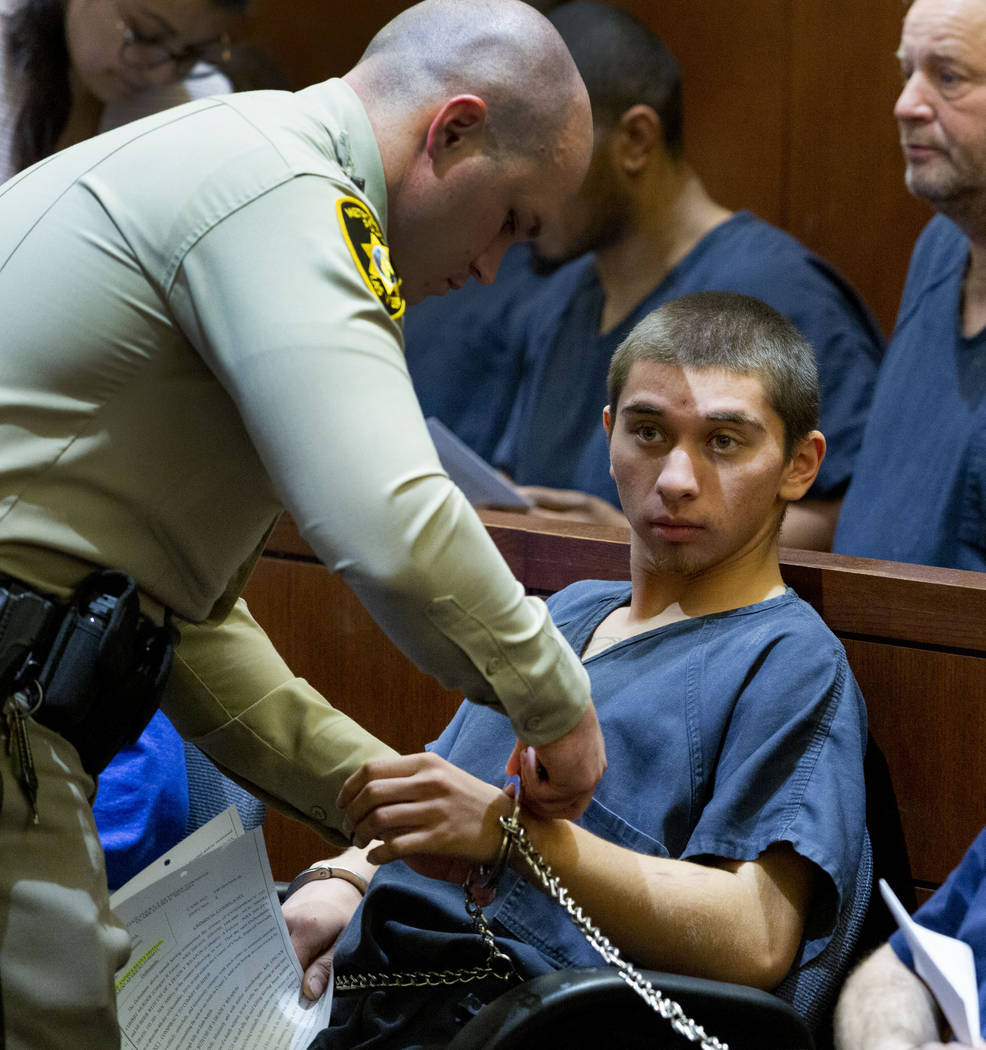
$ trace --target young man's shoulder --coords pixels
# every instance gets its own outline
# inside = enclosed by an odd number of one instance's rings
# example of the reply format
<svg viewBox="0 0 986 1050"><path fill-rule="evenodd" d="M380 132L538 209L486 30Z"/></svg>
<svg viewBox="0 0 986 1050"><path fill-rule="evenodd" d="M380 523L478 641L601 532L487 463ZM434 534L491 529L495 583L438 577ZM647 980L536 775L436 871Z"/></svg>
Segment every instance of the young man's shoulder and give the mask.
<svg viewBox="0 0 986 1050"><path fill-rule="evenodd" d="M547 601L554 621L560 624L587 612L596 606L603 606L622 597L628 598L632 588L629 581L581 580L572 583L551 595Z"/></svg>

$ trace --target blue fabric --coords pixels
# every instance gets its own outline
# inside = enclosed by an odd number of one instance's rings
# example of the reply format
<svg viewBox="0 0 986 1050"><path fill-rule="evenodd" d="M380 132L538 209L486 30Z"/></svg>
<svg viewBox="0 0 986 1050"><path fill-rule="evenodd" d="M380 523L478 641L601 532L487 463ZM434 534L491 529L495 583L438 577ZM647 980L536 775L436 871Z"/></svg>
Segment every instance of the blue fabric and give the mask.
<svg viewBox="0 0 986 1050"><path fill-rule="evenodd" d="M527 308L542 280L531 271L529 245L517 244L506 253L493 285L483 285L471 279L461 290L440 297L432 296L406 309L404 324L406 361L424 416L435 416L484 459L490 460L508 419L523 367L523 333Z"/></svg>
<svg viewBox="0 0 986 1050"><path fill-rule="evenodd" d="M841 511L833 549L844 554L980 571L986 570L986 329L971 339L963 338L960 327L962 286L969 241L951 221L940 215L928 224L915 246L895 330L879 377L854 476Z"/></svg>
<svg viewBox="0 0 986 1050"><path fill-rule="evenodd" d="M836 497L843 493L851 475L884 343L877 325L858 296L832 268L785 233L742 211L709 232L618 327L599 336L604 296L591 255L564 266L543 285L530 312L524 382L493 461L519 483L576 489L597 495L619 506L616 487L609 475L608 449L602 426L602 409L607 400L605 379L612 353L641 318L663 303L687 293L704 290L732 291L760 298L788 317L813 344L819 368L822 430L828 440L828 453L809 496Z"/></svg>
<svg viewBox="0 0 986 1050"><path fill-rule="evenodd" d="M972 947L979 995L981 1035L986 1036L986 828L977 837L959 864L944 883L923 906L916 911L913 918L923 926L940 933L962 940ZM901 961L913 969L912 954L902 934L896 930L891 936L889 942Z"/></svg>
<svg viewBox="0 0 986 1050"><path fill-rule="evenodd" d="M244 829L250 830L263 824L266 816L266 805L219 770L205 754L194 745L185 740L184 749L189 801L185 835L189 835L230 806L235 805Z"/></svg>
<svg viewBox="0 0 986 1050"><path fill-rule="evenodd" d="M787 842L822 870L797 966L805 965L825 947L844 902L851 898L864 841L864 793L862 767L866 731L864 706L842 648L814 611L790 590L780 597L746 608L672 624L621 642L585 662L607 745L608 769L580 823L595 834L644 854L661 857L754 859L773 843ZM399 862L379 869L361 911L342 936L335 957L339 971L437 969L476 966L484 957L464 910L462 888L421 878ZM599 965L599 959L556 904L508 870L493 904L485 910L500 944L530 976L561 966ZM500 785L515 738L507 721L489 709L464 703L435 746L436 751L481 778ZM550 599L552 615L576 651L581 651L595 627L611 610L629 601L629 584L584 581ZM364 1024L387 1030L391 1039L424 1000L419 996L394 1007L378 996L354 1006L350 996L339 996L338 1022L351 1037ZM362 1045L325 1037L319 1047Z"/></svg>
<svg viewBox="0 0 986 1050"><path fill-rule="evenodd" d="M189 805L184 745L182 739L163 713L158 711L135 744L120 751L100 775L93 813L105 854L109 889L116 889L184 837Z"/></svg>

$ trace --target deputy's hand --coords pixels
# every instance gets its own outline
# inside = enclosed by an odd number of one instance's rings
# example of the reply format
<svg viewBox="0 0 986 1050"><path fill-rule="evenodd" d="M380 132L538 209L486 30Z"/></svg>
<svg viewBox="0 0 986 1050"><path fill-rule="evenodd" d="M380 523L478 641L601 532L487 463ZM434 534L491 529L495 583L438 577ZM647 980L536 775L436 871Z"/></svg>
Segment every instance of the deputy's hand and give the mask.
<svg viewBox="0 0 986 1050"><path fill-rule="evenodd" d="M377 839L382 841L368 853L368 859L377 865L401 858L423 874L462 883L473 865L490 861L496 856L501 839L499 816L509 814L512 803L508 794L464 771L436 755L426 753L368 761L345 781L337 801L358 847Z"/></svg>
<svg viewBox="0 0 986 1050"><path fill-rule="evenodd" d="M517 491L535 501L528 513L545 517L596 524L613 525L629 528L628 521L621 511L604 499L581 491L550 488L541 486L520 486Z"/></svg>
<svg viewBox="0 0 986 1050"><path fill-rule="evenodd" d="M575 819L585 811L606 768L605 746L594 706L590 703L582 718L570 732L551 743L530 747L519 740L505 770L508 775L521 775L523 806L541 817Z"/></svg>
<svg viewBox="0 0 986 1050"><path fill-rule="evenodd" d="M319 999L326 989L331 971L332 956L336 941L360 902L360 893L353 885L341 879L315 880L297 890L283 905L283 913L293 946L303 969L302 993L311 1001Z"/></svg>

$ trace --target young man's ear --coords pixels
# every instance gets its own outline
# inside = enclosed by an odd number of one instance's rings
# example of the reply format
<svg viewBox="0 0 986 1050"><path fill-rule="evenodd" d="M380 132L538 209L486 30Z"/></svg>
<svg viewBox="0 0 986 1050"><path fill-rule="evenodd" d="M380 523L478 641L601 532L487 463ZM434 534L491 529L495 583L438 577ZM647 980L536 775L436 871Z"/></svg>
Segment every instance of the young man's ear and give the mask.
<svg viewBox="0 0 986 1050"><path fill-rule="evenodd" d="M613 423L611 410L611 406L607 404L603 410L603 424L607 439L607 443L611 445L612 437L612 429ZM613 472L612 463L610 462L609 472L611 477L615 478Z"/></svg>
<svg viewBox="0 0 986 1050"><path fill-rule="evenodd" d="M821 431L813 430L797 444L791 459L786 467L778 494L784 501L793 502L801 498L807 491L814 481L826 453L826 441Z"/></svg>
<svg viewBox="0 0 986 1050"><path fill-rule="evenodd" d="M433 163L439 167L455 153L462 152L464 147L481 141L487 117L487 107L485 102L477 96L461 95L446 101L433 119L427 131L426 150Z"/></svg>

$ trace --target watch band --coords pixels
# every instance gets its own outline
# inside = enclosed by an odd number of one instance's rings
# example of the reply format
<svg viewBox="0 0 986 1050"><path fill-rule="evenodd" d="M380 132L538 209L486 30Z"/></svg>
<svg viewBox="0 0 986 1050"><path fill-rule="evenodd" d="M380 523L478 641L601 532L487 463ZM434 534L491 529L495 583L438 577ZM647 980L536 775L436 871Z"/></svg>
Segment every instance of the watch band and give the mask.
<svg viewBox="0 0 986 1050"><path fill-rule="evenodd" d="M311 867L303 871L294 878L289 885L284 898L285 902L293 894L302 887L313 881L335 878L345 881L356 888L361 896L365 896L368 889L368 880L347 868L320 864Z"/></svg>

